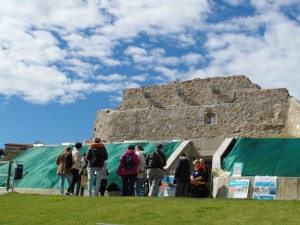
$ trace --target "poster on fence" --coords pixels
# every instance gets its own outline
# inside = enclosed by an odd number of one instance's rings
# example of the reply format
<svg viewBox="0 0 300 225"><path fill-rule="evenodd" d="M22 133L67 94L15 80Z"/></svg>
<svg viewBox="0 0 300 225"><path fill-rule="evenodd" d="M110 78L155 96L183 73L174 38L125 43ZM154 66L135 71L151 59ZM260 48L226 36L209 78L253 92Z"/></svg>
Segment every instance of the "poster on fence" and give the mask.
<svg viewBox="0 0 300 225"><path fill-rule="evenodd" d="M176 189L174 183L174 176L168 175L170 176L166 175L162 181L161 179L161 184L158 197L159 196L162 197L174 197L175 195L175 191Z"/></svg>
<svg viewBox="0 0 300 225"><path fill-rule="evenodd" d="M254 186L253 197L255 199L259 199L274 200L276 196L276 185L277 177L261 176L255 176Z"/></svg>
<svg viewBox="0 0 300 225"><path fill-rule="evenodd" d="M249 182L249 180L230 180L229 183L228 198L247 198L248 194Z"/></svg>
<svg viewBox="0 0 300 225"><path fill-rule="evenodd" d="M235 177L241 177L243 167L243 163L241 162L237 162L235 163L234 163L233 167L232 176Z"/></svg>

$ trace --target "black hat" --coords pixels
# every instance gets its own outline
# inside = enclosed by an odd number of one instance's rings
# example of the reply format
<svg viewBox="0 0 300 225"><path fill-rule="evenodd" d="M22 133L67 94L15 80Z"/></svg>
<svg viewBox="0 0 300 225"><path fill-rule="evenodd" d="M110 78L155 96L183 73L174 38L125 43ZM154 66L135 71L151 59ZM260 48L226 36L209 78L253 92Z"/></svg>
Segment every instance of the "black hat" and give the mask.
<svg viewBox="0 0 300 225"><path fill-rule="evenodd" d="M158 149L162 149L163 147L163 145L161 144L157 144L156 147Z"/></svg>
<svg viewBox="0 0 300 225"><path fill-rule="evenodd" d="M144 150L144 148L142 146L138 145L135 147L141 149L139 150Z"/></svg>
<svg viewBox="0 0 300 225"><path fill-rule="evenodd" d="M133 150L136 148L132 145L130 145L129 144L128 149Z"/></svg>

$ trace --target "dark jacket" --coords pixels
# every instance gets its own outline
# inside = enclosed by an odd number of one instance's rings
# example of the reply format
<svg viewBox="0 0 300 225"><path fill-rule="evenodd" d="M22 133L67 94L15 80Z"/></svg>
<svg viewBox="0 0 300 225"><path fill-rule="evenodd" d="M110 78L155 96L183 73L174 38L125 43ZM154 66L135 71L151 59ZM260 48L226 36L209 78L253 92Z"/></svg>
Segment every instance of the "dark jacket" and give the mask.
<svg viewBox="0 0 300 225"><path fill-rule="evenodd" d="M177 183L186 183L186 184L190 183L190 163L188 159L186 158L182 158L184 159L180 159L176 168L175 173L175 179Z"/></svg>
<svg viewBox="0 0 300 225"><path fill-rule="evenodd" d="M159 168L163 169L164 166L166 166L166 157L162 151L156 149L156 150L148 155L146 159L146 164L147 168Z"/></svg>
<svg viewBox="0 0 300 225"><path fill-rule="evenodd" d="M205 165L205 170L202 168L198 169L200 170L195 170L192 172L192 176L195 178L199 177L200 176L204 179L201 179L201 181L206 183L207 182L209 181L208 169Z"/></svg>
<svg viewBox="0 0 300 225"><path fill-rule="evenodd" d="M86 159L87 159L88 163L88 167L98 167L102 168L104 165L104 160L105 162L108 158L108 155L105 146L101 143L92 143L89 148Z"/></svg>

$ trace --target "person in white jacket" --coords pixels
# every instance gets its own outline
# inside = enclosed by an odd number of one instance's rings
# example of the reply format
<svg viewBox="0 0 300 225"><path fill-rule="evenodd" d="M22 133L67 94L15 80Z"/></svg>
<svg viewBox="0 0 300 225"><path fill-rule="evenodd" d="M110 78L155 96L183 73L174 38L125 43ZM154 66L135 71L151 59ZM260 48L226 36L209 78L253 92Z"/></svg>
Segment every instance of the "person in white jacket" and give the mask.
<svg viewBox="0 0 300 225"><path fill-rule="evenodd" d="M82 143L77 142L74 147L72 151L72 154L73 164L71 168L71 172L73 176L72 181L68 189L68 192L65 194L73 196L74 194L74 190L75 184L79 185L78 182L79 171L81 168L81 164L80 151L82 148Z"/></svg>
<svg viewBox="0 0 300 225"><path fill-rule="evenodd" d="M135 182L135 195L138 196L144 196L144 188L145 170L145 158L146 158L144 153L143 152L144 149L140 146L139 145L135 147L135 152L139 159L140 163L138 167L138 173Z"/></svg>

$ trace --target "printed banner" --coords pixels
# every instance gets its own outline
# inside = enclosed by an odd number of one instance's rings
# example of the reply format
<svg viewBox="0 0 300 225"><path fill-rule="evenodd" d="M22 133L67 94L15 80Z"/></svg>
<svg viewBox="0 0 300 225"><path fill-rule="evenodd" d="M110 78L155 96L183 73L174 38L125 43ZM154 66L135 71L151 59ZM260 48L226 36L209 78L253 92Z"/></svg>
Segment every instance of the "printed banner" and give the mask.
<svg viewBox="0 0 300 225"><path fill-rule="evenodd" d="M228 198L247 198L248 194L249 182L249 180L231 180L230 179L229 184Z"/></svg>
<svg viewBox="0 0 300 225"><path fill-rule="evenodd" d="M243 167L243 163L241 162L238 162L234 163L232 175L234 177L241 177Z"/></svg>
<svg viewBox="0 0 300 225"><path fill-rule="evenodd" d="M274 200L276 196L276 186L277 177L259 176L255 176L254 186L253 197L255 199L259 199Z"/></svg>
<svg viewBox="0 0 300 225"><path fill-rule="evenodd" d="M162 181L161 179L161 184L158 197L174 197L175 195L175 190L176 190L175 186L173 182L174 182L174 176L166 175Z"/></svg>

